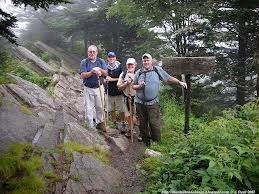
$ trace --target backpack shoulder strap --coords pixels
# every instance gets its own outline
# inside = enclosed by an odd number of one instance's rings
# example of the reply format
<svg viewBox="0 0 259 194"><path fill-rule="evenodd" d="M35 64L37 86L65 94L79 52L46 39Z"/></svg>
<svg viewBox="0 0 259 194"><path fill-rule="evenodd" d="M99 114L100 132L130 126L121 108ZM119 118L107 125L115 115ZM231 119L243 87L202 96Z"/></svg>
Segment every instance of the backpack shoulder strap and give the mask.
<svg viewBox="0 0 259 194"><path fill-rule="evenodd" d="M88 67L89 59L88 58L84 58L86 59L84 60L87 71L88 71Z"/></svg>
<svg viewBox="0 0 259 194"><path fill-rule="evenodd" d="M158 75L160 80L162 81L163 80L162 77L158 71L157 67L155 66L154 65L154 70Z"/></svg>
<svg viewBox="0 0 259 194"><path fill-rule="evenodd" d="M124 71L122 71L122 80L124 80L126 75L126 72Z"/></svg>

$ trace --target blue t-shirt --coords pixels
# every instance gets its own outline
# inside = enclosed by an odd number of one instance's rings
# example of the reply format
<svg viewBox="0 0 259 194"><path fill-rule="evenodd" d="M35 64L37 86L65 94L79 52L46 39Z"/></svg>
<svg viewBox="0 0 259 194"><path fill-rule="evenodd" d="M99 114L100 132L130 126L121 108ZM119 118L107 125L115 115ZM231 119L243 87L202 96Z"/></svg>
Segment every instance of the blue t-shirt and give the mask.
<svg viewBox="0 0 259 194"><path fill-rule="evenodd" d="M107 70L107 65L103 59L99 58L98 57L94 63L92 63L89 59L85 58L87 59L83 59L80 64L80 75L83 72L90 72L94 67L98 67L103 69L106 70ZM98 87L98 80L96 74L93 74L92 76L88 78L84 78L83 81L84 85L91 88L95 88ZM99 77L100 81L101 86L104 82L104 80L103 76L101 76Z"/></svg>
<svg viewBox="0 0 259 194"><path fill-rule="evenodd" d="M170 77L170 75L160 67L158 66L156 66L157 72L154 70L148 71L144 71L143 68L138 70L135 74L134 81L133 79L133 84L137 84L142 81L146 82L145 83L144 89L136 90L136 94L134 99L136 103L139 103L147 105L152 105L158 102L159 100L158 96L159 90L159 82L160 80L166 82L167 82ZM141 70L141 74L140 72Z"/></svg>

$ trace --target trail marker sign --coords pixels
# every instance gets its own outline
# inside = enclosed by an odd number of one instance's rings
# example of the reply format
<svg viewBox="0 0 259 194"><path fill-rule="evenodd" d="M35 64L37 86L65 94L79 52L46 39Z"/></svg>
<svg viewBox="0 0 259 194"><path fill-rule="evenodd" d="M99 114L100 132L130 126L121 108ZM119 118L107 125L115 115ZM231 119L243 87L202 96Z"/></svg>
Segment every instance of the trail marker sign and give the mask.
<svg viewBox="0 0 259 194"><path fill-rule="evenodd" d="M167 71L170 75L184 75L186 83L187 83L187 89L183 89L184 93L185 111L185 125L184 132L188 134L189 128L189 122L190 102L191 80L191 75L205 74L209 74L209 73L214 67L216 63L216 59L213 55L213 57L170 57L162 58L162 65L163 69Z"/></svg>

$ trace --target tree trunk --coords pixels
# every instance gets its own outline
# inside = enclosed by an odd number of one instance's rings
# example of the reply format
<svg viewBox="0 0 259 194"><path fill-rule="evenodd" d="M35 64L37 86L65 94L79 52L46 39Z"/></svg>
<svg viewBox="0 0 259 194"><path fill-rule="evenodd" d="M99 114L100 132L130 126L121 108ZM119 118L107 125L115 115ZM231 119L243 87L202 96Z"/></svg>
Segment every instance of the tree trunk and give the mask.
<svg viewBox="0 0 259 194"><path fill-rule="evenodd" d="M237 87L236 100L237 104L242 105L245 103L246 89L246 84L245 80L246 74L246 51L247 45L245 24L244 20L241 15L241 17L239 23L239 27L238 32L239 30L238 40L239 44L238 49L238 62L236 68L236 74L237 78L236 81Z"/></svg>

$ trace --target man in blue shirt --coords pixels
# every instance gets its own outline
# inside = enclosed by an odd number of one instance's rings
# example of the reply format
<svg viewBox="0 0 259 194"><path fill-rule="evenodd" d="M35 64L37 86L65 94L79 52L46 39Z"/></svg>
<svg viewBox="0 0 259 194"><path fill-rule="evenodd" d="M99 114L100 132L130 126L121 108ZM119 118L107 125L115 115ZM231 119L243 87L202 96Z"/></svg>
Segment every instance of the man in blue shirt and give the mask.
<svg viewBox="0 0 259 194"><path fill-rule="evenodd" d="M88 47L88 56L87 58L82 60L80 64L80 77L83 78L84 88L85 110L85 118L90 128L94 128L93 117L94 119L94 111L96 114L95 120L97 125L96 128L98 128L104 131L106 131L104 123L103 110L102 103L102 99L104 95L104 86L103 88L104 79L107 75L107 67L105 61L102 59L97 57L98 51L97 47L94 45L92 45ZM98 78L100 81L100 87L99 89ZM101 89L102 96L100 95L100 91Z"/></svg>
<svg viewBox="0 0 259 194"><path fill-rule="evenodd" d="M160 142L161 140L160 129L161 123L161 119L159 107L159 99L158 95L159 91L159 82L160 80L164 82L171 83L177 83L182 87L187 88L186 82L182 82L175 78L171 76L159 66L153 66L152 61L152 56L147 53L142 56L143 67L136 72L134 78L132 87L136 90L136 94L134 100L136 104L137 113L139 118L140 125L139 126L140 134L142 138L144 143L149 147L151 138L153 141Z"/></svg>

